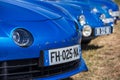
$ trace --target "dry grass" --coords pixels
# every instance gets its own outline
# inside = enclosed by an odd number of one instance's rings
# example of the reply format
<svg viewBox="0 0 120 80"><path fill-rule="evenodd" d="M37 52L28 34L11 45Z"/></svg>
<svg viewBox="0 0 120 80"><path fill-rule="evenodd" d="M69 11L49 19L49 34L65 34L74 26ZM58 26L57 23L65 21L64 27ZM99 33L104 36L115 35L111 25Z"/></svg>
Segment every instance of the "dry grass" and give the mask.
<svg viewBox="0 0 120 80"><path fill-rule="evenodd" d="M120 0L115 0L116 3L120 5Z"/></svg>
<svg viewBox="0 0 120 80"><path fill-rule="evenodd" d="M88 46L84 46L83 55L84 58L89 68L89 71L87 72L81 73L74 76L69 80L120 80L120 22L119 20L118 25L115 26L115 32L113 34L106 36L99 37L93 40Z"/></svg>

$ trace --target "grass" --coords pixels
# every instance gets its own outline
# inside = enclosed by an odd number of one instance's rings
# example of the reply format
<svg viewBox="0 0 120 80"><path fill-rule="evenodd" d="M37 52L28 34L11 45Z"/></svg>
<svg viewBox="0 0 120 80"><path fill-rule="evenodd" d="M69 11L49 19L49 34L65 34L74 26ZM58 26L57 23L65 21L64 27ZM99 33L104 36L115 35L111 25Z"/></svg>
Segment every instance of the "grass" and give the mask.
<svg viewBox="0 0 120 80"><path fill-rule="evenodd" d="M88 46L84 46L83 49L84 49L83 52L83 56L86 62L89 69L89 71L88 72L84 72L76 75L72 77L73 78L69 80L120 80L120 20L117 25L115 27L115 32L113 34L106 36L99 37L93 40Z"/></svg>
<svg viewBox="0 0 120 80"><path fill-rule="evenodd" d="M115 26L114 33L110 35L106 36L99 37L93 40L92 41L89 45L86 46L85 44L83 47L83 56L89 69L89 71L87 72L85 72L75 75L68 79L64 79L67 80L120 80L120 21L117 22L119 23ZM116 3L120 5L120 0L115 0L116 2Z"/></svg>
<svg viewBox="0 0 120 80"><path fill-rule="evenodd" d="M115 0L116 3L120 5L120 0Z"/></svg>

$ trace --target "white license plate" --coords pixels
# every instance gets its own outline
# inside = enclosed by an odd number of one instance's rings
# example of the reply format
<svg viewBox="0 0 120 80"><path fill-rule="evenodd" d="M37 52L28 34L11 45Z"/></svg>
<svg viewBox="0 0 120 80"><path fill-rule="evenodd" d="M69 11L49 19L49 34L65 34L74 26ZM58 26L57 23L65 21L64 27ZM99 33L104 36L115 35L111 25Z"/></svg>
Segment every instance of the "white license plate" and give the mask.
<svg viewBox="0 0 120 80"><path fill-rule="evenodd" d="M54 65L68 62L73 61L79 59L80 59L81 48L80 45L77 45L73 46L62 48L50 50L48 51L49 53L49 65Z"/></svg>
<svg viewBox="0 0 120 80"><path fill-rule="evenodd" d="M98 27L100 28L95 28L95 35L97 36L104 35L111 34L112 31L110 30L112 30L111 27Z"/></svg>

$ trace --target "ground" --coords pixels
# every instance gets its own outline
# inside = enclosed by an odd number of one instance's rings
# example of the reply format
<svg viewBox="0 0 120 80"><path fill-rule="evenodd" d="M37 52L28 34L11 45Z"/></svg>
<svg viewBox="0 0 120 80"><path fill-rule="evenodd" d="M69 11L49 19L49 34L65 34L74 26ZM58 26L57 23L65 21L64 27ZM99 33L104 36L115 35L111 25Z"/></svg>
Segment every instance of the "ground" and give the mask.
<svg viewBox="0 0 120 80"><path fill-rule="evenodd" d="M120 0L115 0L116 3L120 5Z"/></svg>
<svg viewBox="0 0 120 80"><path fill-rule="evenodd" d="M99 37L93 40L92 41L89 45L83 45L83 56L86 62L89 69L89 71L88 72L84 72L71 77L72 78L66 80L120 80L120 21L117 22L119 23L115 26L114 33L110 35Z"/></svg>

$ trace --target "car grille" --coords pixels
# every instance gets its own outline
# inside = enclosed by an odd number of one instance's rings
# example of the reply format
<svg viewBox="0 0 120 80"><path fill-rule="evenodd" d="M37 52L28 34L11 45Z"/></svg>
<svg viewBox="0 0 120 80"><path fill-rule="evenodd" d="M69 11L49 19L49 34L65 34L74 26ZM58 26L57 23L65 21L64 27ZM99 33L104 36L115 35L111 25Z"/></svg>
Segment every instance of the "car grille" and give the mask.
<svg viewBox="0 0 120 80"><path fill-rule="evenodd" d="M0 80L32 80L34 78L39 78L37 77L43 78L41 77L46 77L58 74L64 73L75 69L79 66L80 62L80 60L77 60L70 62L62 64L50 66L44 67L40 67L39 64L39 59L30 59L26 60L20 60L12 61L0 62Z"/></svg>

